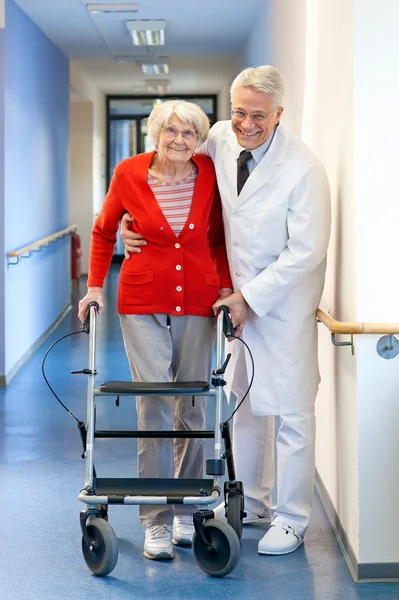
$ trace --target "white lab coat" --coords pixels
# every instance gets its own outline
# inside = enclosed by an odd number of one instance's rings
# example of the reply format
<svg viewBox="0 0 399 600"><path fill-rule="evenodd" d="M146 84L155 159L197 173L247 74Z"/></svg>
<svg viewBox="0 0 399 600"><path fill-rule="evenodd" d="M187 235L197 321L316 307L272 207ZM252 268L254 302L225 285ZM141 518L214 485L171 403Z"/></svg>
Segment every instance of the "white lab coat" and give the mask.
<svg viewBox="0 0 399 600"><path fill-rule="evenodd" d="M244 329L243 338L251 349L255 363L255 376L250 396L253 415L281 415L306 411L313 407L320 379L318 366L316 310L319 304L324 284L327 248L330 234L330 204L329 187L324 168L303 142L281 125L277 129L270 148L251 174L238 197L236 185L237 159L240 149L230 121L221 121L212 127L207 143L201 150L211 156L214 162L223 206L226 242L232 279L236 291L241 290L251 309ZM246 390L252 370L248 353L245 351L246 369L239 364L243 357L240 342L234 341L233 357L227 378L239 399Z"/></svg>

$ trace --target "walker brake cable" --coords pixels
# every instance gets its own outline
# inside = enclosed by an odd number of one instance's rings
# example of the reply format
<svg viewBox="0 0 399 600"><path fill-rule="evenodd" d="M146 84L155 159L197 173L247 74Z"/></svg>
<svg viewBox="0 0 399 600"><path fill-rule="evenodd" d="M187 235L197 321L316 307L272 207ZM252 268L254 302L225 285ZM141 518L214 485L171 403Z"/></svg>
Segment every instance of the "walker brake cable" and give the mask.
<svg viewBox="0 0 399 600"><path fill-rule="evenodd" d="M99 306L97 302L91 302L88 308L85 320L79 330L65 335L54 342L48 349L43 357L41 371L42 371L42 375L49 389L59 403L77 423L82 440L84 443L86 431L85 423L77 418L75 414L64 404L55 392L48 380L45 371L45 362L50 352L58 343L67 338L79 334L84 333L88 334L90 331L90 310L91 306L95 306L97 310L99 310ZM88 368L76 371L72 371L71 374L82 373L87 374Z"/></svg>
<svg viewBox="0 0 399 600"><path fill-rule="evenodd" d="M234 331L236 330L233 326L230 315L228 306L223 305L218 308L223 311L223 331L226 337L238 340L245 346L248 351L251 362L252 369L252 373L250 381L247 389L243 397L234 410L230 416L224 423L228 423L233 417L239 409L245 400L248 395L253 384L254 378L255 368L253 356L251 351L248 345L241 337L234 335Z"/></svg>

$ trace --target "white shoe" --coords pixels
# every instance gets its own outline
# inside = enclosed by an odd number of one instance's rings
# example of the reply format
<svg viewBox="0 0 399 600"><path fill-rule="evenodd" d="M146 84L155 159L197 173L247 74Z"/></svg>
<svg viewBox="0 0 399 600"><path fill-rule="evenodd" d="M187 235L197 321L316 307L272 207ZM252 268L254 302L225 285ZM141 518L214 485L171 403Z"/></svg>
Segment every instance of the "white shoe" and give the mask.
<svg viewBox="0 0 399 600"><path fill-rule="evenodd" d="M270 515L264 516L259 515L247 509L245 509L246 515L247 515L243 520L243 525L253 524L260 523L270 523Z"/></svg>
<svg viewBox="0 0 399 600"><path fill-rule="evenodd" d="M270 528L264 536L259 542L258 547L258 554L275 555L284 555L295 551L303 542L304 538L299 534L290 526L281 522L271 523Z"/></svg>
<svg viewBox="0 0 399 600"><path fill-rule="evenodd" d="M143 556L146 558L156 560L166 560L173 559L174 557L172 542L172 527L164 524L156 524L145 526L145 539Z"/></svg>
<svg viewBox="0 0 399 600"><path fill-rule="evenodd" d="M173 523L173 536L172 540L173 544L180 546L191 546L194 533L193 517L190 515L182 515L180 516L175 516Z"/></svg>
<svg viewBox="0 0 399 600"><path fill-rule="evenodd" d="M261 516L247 509L244 509L247 515L242 521L243 525L253 524L260 523L270 523L270 516ZM225 508L223 503L219 505L214 509L212 509L217 520L225 521L226 522L227 520L225 516Z"/></svg>

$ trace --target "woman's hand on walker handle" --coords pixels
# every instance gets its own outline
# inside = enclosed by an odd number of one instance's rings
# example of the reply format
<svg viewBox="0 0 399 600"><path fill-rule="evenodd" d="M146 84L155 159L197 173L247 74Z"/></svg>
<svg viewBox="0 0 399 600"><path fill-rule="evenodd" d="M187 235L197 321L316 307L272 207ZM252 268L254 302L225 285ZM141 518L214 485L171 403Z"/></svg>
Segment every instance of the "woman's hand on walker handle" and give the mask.
<svg viewBox="0 0 399 600"><path fill-rule="evenodd" d="M78 317L81 322L84 323L86 316L89 304L92 302L97 302L99 306L99 312L100 314L104 306L103 303L103 288L99 287L89 287L86 295L79 301L79 306Z"/></svg>
<svg viewBox="0 0 399 600"><path fill-rule="evenodd" d="M240 338L247 317L248 311L248 305L241 292L235 292L226 297L219 298L212 308L217 315L218 306L224 305L229 308L233 325L236 330L235 335Z"/></svg>
<svg viewBox="0 0 399 600"><path fill-rule="evenodd" d="M140 246L144 246L147 245L147 241L140 234L135 232L130 229L130 224L133 220L133 217L129 213L125 213L122 218L120 224L120 234L123 242L125 246L125 258L128 259L130 258L130 253L140 253L141 251Z"/></svg>

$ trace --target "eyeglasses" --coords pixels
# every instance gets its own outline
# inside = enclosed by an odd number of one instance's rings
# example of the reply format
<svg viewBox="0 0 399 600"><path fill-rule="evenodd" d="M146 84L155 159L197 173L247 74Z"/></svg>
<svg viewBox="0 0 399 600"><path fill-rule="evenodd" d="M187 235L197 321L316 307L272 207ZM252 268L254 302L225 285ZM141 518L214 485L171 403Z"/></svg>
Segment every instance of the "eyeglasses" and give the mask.
<svg viewBox="0 0 399 600"><path fill-rule="evenodd" d="M175 139L179 134L180 133L183 139L183 140L191 142L196 140L198 136L198 135L195 131L191 130L187 130L181 131L174 127L169 126L165 128L162 127L161 129L164 133L165 137L172 139Z"/></svg>
<svg viewBox="0 0 399 600"><path fill-rule="evenodd" d="M278 106L276 108L266 115L265 115L261 113L254 113L250 115L247 113L241 110L232 110L230 115L238 121L242 121L249 117L253 122L257 123L261 123L265 121L271 114L277 110L278 110Z"/></svg>

